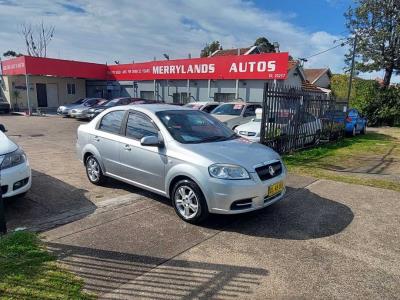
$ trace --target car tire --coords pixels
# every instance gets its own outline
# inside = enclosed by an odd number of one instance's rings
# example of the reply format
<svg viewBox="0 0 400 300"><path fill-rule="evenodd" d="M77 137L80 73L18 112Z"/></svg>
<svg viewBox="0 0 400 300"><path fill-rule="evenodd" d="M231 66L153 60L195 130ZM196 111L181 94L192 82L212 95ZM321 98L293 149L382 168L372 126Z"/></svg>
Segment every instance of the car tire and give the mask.
<svg viewBox="0 0 400 300"><path fill-rule="evenodd" d="M106 180L106 178L103 173L99 162L93 155L89 155L91 156L88 156L85 162L85 167L87 176L89 180L92 184L99 185L103 185Z"/></svg>
<svg viewBox="0 0 400 300"><path fill-rule="evenodd" d="M178 216L183 220L189 223L198 224L204 221L209 215L207 203L203 194L201 190L197 184L191 180L183 179L176 183L173 189L171 196L172 204Z"/></svg>

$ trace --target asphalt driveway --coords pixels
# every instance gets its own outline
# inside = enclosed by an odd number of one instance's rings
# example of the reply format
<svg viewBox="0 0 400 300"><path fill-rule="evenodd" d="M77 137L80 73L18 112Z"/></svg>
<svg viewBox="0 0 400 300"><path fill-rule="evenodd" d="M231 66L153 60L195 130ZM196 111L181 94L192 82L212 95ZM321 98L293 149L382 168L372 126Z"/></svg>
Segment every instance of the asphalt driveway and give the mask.
<svg viewBox="0 0 400 300"><path fill-rule="evenodd" d="M105 299L191 299L195 299L342 298L396 299L400 294L400 194L394 191L296 176L291 176L288 181L288 195L280 202L261 211L240 216L214 216L203 226L194 226L180 221L166 199L123 184L112 181L105 187L94 187L88 183L83 168L75 158L74 147L75 131L80 122L54 117L0 117L0 122L6 125L12 138L24 147L30 159L34 174L32 191L24 198L9 201L6 208L10 228L25 226L44 231L42 235L51 251L58 255L62 263L84 279L87 289Z"/></svg>

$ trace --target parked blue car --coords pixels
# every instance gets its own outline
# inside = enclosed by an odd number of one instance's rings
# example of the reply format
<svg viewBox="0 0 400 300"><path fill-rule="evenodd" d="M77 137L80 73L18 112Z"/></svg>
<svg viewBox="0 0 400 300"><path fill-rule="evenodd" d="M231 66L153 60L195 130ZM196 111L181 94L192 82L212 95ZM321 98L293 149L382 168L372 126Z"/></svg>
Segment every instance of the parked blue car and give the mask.
<svg viewBox="0 0 400 300"><path fill-rule="evenodd" d="M357 133L364 134L366 133L367 121L356 109L350 109L347 114L347 116L345 120L345 131L347 135L355 136Z"/></svg>

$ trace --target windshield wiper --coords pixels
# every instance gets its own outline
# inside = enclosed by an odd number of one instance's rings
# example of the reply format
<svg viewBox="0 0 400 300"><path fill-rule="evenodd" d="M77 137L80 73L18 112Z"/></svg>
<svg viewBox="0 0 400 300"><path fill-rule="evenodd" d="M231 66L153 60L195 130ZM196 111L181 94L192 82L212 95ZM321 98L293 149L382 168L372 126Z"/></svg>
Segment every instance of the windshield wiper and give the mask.
<svg viewBox="0 0 400 300"><path fill-rule="evenodd" d="M200 143L207 142L218 141L222 141L226 139L228 137L224 136L209 136L211 137L207 137L201 140Z"/></svg>

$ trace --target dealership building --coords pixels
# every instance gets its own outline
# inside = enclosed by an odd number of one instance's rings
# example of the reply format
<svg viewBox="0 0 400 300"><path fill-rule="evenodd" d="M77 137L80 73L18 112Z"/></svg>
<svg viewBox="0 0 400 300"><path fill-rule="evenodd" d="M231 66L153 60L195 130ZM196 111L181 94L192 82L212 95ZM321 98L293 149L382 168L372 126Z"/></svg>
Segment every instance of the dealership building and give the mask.
<svg viewBox="0 0 400 300"><path fill-rule="evenodd" d="M162 102L180 104L196 101L216 101L225 102L237 99L249 102L262 102L264 83L291 86L314 92L322 92L319 88L307 81L304 71L297 61L289 60L289 53L257 53L256 47L242 49L218 50L209 57L188 59L153 61L141 63L110 65L46 58L23 56L1 62L1 68L0 97L8 101L13 109L41 108L54 109L61 105L69 103L79 98L88 97L100 97L108 99L127 96L155 100Z"/></svg>

